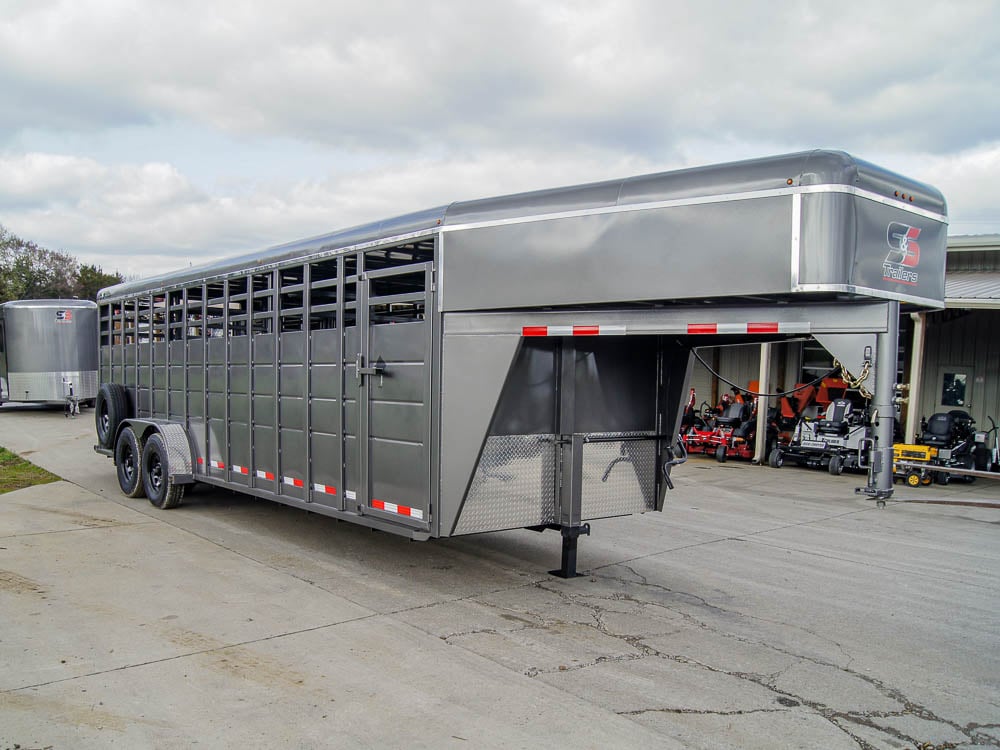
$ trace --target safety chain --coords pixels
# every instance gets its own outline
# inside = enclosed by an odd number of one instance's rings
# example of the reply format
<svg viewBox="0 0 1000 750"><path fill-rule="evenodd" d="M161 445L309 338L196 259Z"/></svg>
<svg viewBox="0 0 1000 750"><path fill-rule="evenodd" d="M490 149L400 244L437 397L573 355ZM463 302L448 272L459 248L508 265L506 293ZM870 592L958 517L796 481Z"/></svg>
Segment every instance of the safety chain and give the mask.
<svg viewBox="0 0 1000 750"><path fill-rule="evenodd" d="M858 390L862 397L866 399L871 399L873 395L863 384L870 374L871 366L871 360L867 359L864 361L861 373L859 377L853 378L848 370L836 357L833 361L833 365L835 369L839 368L843 378L850 388Z"/></svg>

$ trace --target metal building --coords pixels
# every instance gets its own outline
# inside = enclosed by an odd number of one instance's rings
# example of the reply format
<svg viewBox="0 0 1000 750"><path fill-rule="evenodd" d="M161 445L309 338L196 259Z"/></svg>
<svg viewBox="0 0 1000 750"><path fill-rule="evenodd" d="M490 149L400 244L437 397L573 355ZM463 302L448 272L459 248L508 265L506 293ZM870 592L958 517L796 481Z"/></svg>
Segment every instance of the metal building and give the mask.
<svg viewBox="0 0 1000 750"><path fill-rule="evenodd" d="M911 439L919 434L920 418L955 409L968 411L982 430L990 427L989 417L1000 420L1000 316L1000 235L974 235L949 237L946 264L945 310L935 311L914 311L909 314L913 337L907 342L909 394L907 436Z"/></svg>
<svg viewBox="0 0 1000 750"><path fill-rule="evenodd" d="M79 401L92 401L98 394L97 305L91 301L54 299L11 301L0 305L0 402L35 402L64 403L69 396Z"/></svg>
<svg viewBox="0 0 1000 750"><path fill-rule="evenodd" d="M812 152L461 203L272 248L230 260L105 289L99 294L101 393L98 399L99 450L115 458L123 491L168 507L180 501L186 482L203 481L418 539L524 527L560 529L563 537L563 575L574 573L577 535L590 532L587 520L662 509L694 345L816 338L857 374L872 364L876 408L891 414L895 367L883 368L881 352L895 352L899 300L940 307L943 291L946 203L936 190L838 152ZM871 453L873 468L866 491L883 500L891 490L891 423L884 419Z"/></svg>

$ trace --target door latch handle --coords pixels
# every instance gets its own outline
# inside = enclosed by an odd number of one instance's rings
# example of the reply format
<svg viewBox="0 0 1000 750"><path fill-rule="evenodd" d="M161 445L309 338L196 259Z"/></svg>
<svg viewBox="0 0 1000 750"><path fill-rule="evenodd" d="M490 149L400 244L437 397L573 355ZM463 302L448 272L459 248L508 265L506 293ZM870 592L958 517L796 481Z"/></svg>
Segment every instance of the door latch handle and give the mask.
<svg viewBox="0 0 1000 750"><path fill-rule="evenodd" d="M360 353L356 355L355 365L356 367L356 379L360 382L362 377L366 375L383 377L386 370L384 362L379 361L370 366L364 366L364 358Z"/></svg>

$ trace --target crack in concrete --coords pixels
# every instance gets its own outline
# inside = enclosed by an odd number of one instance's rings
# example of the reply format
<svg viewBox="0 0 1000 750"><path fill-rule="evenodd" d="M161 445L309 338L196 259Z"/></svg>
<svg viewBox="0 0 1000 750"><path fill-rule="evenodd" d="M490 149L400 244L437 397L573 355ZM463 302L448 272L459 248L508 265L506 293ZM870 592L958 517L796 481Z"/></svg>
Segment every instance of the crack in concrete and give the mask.
<svg viewBox="0 0 1000 750"><path fill-rule="evenodd" d="M759 618L712 604L699 595L675 591L661 585L649 583L648 579L627 565L619 564L636 579L630 581L623 577L598 576L624 585L638 585L675 596L681 596L693 600L706 609L729 615L798 629L835 646L848 660L846 667L819 658L796 654L782 648L722 631L688 613L661 602L650 602L620 591L610 596L578 595L563 588L553 588L542 581L537 587L561 597L567 604L589 608L597 630L606 636L621 640L642 653L640 658L653 657L693 666L753 683L774 693L779 701L783 698L793 700L810 709L848 736L863 750L875 750L874 746L850 730L844 723L869 728L905 742L919 744L919 740L891 727L875 723L872 719L881 718L915 717L949 727L966 737L971 744L1000 747L997 739L974 730L990 726L982 724L963 725L939 716L931 710L906 696L902 691L871 676L850 668L853 658L840 643L796 625ZM605 610L597 604L588 602L587 598L611 601L631 601L643 609L650 606L664 609L682 617L684 621L723 637L754 646L766 648L794 659L837 670L872 686L878 693L901 705L900 711L839 711L821 702L780 689L774 684L784 671L769 675L723 669L686 657L661 651L643 641L653 636L614 633L608 629L603 620ZM599 659L590 663L579 665L573 669L583 669L618 659ZM642 712L619 712L628 715Z"/></svg>
<svg viewBox="0 0 1000 750"><path fill-rule="evenodd" d="M726 711L691 709L672 707L658 707L660 708L643 709L623 711L616 711L615 713L622 716L637 716L652 713L664 713L686 715L734 716L740 716L765 713L788 713L789 709L785 708L779 709L749 709Z"/></svg>

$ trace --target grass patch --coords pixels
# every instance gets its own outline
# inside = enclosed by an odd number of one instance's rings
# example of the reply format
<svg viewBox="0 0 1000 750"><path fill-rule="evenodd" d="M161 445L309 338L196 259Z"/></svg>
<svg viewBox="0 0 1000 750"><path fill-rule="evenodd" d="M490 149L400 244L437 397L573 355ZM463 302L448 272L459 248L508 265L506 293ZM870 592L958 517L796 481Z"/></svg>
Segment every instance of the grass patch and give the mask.
<svg viewBox="0 0 1000 750"><path fill-rule="evenodd" d="M0 446L0 494L36 485L60 481L59 477L27 461L4 448Z"/></svg>

